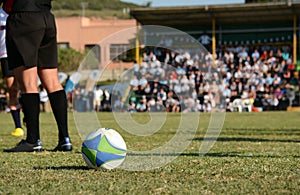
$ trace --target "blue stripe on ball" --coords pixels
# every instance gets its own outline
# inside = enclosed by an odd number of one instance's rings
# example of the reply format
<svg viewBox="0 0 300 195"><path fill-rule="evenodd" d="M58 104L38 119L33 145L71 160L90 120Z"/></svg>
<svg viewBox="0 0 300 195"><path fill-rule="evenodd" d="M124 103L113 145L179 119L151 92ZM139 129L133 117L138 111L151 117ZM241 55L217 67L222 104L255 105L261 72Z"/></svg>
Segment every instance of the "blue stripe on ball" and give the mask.
<svg viewBox="0 0 300 195"><path fill-rule="evenodd" d="M100 143L101 135L99 135L94 138L90 140L85 140L82 145L82 147L85 147L90 149L97 150L98 148L98 144Z"/></svg>
<svg viewBox="0 0 300 195"><path fill-rule="evenodd" d="M105 163L109 161L122 159L126 157L122 155L117 155L103 152L99 152L97 153L96 162L98 166L100 166Z"/></svg>

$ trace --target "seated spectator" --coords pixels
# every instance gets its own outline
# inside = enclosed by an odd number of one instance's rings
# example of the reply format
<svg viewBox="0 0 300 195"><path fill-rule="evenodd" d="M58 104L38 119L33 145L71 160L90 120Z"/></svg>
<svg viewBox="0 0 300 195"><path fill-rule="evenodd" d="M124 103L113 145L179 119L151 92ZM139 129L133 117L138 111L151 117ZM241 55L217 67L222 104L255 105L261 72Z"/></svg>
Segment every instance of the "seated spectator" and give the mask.
<svg viewBox="0 0 300 195"><path fill-rule="evenodd" d="M183 105L184 103L184 108L183 112L193 112L195 109L195 100L190 97L185 97L184 100Z"/></svg>
<svg viewBox="0 0 300 195"><path fill-rule="evenodd" d="M158 93L157 94L157 100L161 100L165 106L165 102L167 99L167 94L164 88L162 87Z"/></svg>
<svg viewBox="0 0 300 195"><path fill-rule="evenodd" d="M255 49L251 56L253 61L256 62L260 57L260 52L259 54L258 49Z"/></svg>
<svg viewBox="0 0 300 195"><path fill-rule="evenodd" d="M232 101L237 98L246 99L250 98L254 100L253 105L259 107L264 104L271 109L277 109L281 106L283 109L286 101L289 106L296 99L289 89L288 84L295 86L299 83L299 78L294 76L295 68L292 62L292 58L287 48L277 48L267 45L260 48L250 48L239 46L225 49L224 54L214 56L209 52L198 52L178 49L177 53L156 48L148 53L144 53L144 61L140 66L138 77L152 82L142 85L141 79L135 94L138 103L140 95L146 95L148 110L154 111L154 106L161 105L166 105L168 111L174 110L171 105L176 101L179 109L183 111L212 111L215 106L221 104L220 107L229 110ZM178 96L179 100L169 95L170 89ZM194 103L195 109L193 110L189 106L193 99ZM171 63L176 69L170 66L166 66L166 62ZM212 66L212 59L215 59L215 66ZM276 108L276 99L280 102ZM287 52L290 57L285 57ZM169 88L163 88L166 84ZM295 90L300 91L296 87ZM263 53L258 52L263 50ZM192 99L187 100L188 97Z"/></svg>
<svg viewBox="0 0 300 195"><path fill-rule="evenodd" d="M156 112L157 111L156 108L156 102L154 97L151 97L147 104L148 110L148 111L152 112Z"/></svg>
<svg viewBox="0 0 300 195"><path fill-rule="evenodd" d="M183 75L181 79L180 78L180 82L183 86L185 84L189 84L189 80L186 75Z"/></svg>
<svg viewBox="0 0 300 195"><path fill-rule="evenodd" d="M118 111L116 112L120 111L123 111L123 103L121 99L121 96L117 96L116 98L112 99L113 106L112 107L113 111Z"/></svg>
<svg viewBox="0 0 300 195"><path fill-rule="evenodd" d="M140 84L138 79L136 75L134 75L132 79L130 81L130 85L133 91L137 91L139 88L139 84Z"/></svg>
<svg viewBox="0 0 300 195"><path fill-rule="evenodd" d="M136 106L136 111L139 112L146 112L148 110L147 106L146 101L141 100Z"/></svg>
<svg viewBox="0 0 300 195"><path fill-rule="evenodd" d="M260 57L260 60L264 60L268 59L269 55L267 50L264 50Z"/></svg>
<svg viewBox="0 0 300 195"><path fill-rule="evenodd" d="M273 84L274 79L271 75L271 73L268 73L266 78L264 79L264 83L268 83L269 85Z"/></svg>
<svg viewBox="0 0 300 195"><path fill-rule="evenodd" d="M169 112L178 112L180 111L180 107L178 107L178 100L175 99L174 96L173 92L171 90L168 94L168 97L166 101L166 111Z"/></svg>
<svg viewBox="0 0 300 195"><path fill-rule="evenodd" d="M127 107L127 111L131 113L136 112L136 107L133 101L130 100Z"/></svg>
<svg viewBox="0 0 300 195"><path fill-rule="evenodd" d="M213 107L211 102L208 100L204 100L203 111L206 112L211 112Z"/></svg>
<svg viewBox="0 0 300 195"><path fill-rule="evenodd" d="M283 94L280 87L277 87L274 92L274 94L277 99L281 99L283 96Z"/></svg>
<svg viewBox="0 0 300 195"><path fill-rule="evenodd" d="M156 109L154 109L158 112L161 112L166 111L165 107L162 100L157 100L156 103Z"/></svg>
<svg viewBox="0 0 300 195"><path fill-rule="evenodd" d="M139 79L139 84L138 85L142 88L140 89L145 89L145 88L148 83L147 79L143 76Z"/></svg>
<svg viewBox="0 0 300 195"><path fill-rule="evenodd" d="M242 59L242 60L246 60L247 56L248 58L248 53L245 48L242 48L242 51L238 53L238 57Z"/></svg>
<svg viewBox="0 0 300 195"><path fill-rule="evenodd" d="M160 88L157 81L154 81L152 89L152 94L155 96L157 96L158 92L159 92Z"/></svg>

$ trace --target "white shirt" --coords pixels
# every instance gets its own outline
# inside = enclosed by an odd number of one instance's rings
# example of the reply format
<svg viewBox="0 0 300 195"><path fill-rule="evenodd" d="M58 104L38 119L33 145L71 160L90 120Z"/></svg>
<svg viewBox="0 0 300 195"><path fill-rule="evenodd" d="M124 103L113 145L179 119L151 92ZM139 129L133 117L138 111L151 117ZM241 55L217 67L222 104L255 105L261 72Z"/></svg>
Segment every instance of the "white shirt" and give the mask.
<svg viewBox="0 0 300 195"><path fill-rule="evenodd" d="M0 58L6 58L7 56L6 46L5 42L6 26L6 22L8 15L1 7L0 12Z"/></svg>
<svg viewBox="0 0 300 195"><path fill-rule="evenodd" d="M137 87L139 84L139 80L136 78L134 78L130 80L130 85L134 87Z"/></svg>
<svg viewBox="0 0 300 195"><path fill-rule="evenodd" d="M201 44L206 45L210 44L211 39L212 38L205 34L203 35L201 35L198 40L199 40Z"/></svg>
<svg viewBox="0 0 300 195"><path fill-rule="evenodd" d="M43 90L39 92L40 100L42 102L47 102L49 98L48 99L48 95L46 91L47 90Z"/></svg>
<svg viewBox="0 0 300 195"><path fill-rule="evenodd" d="M94 92L94 100L99 101L101 101L103 93L102 89L98 88L100 89L96 89Z"/></svg>

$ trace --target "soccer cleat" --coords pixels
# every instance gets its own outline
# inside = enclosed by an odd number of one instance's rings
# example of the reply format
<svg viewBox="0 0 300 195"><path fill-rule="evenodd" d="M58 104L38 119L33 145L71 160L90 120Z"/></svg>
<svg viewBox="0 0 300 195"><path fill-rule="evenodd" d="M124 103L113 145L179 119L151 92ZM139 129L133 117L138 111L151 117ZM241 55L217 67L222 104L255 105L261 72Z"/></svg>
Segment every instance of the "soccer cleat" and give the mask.
<svg viewBox="0 0 300 195"><path fill-rule="evenodd" d="M65 137L64 140L58 142L60 143L55 147L53 151L71 151L72 149L72 145L69 137Z"/></svg>
<svg viewBox="0 0 300 195"><path fill-rule="evenodd" d="M11 135L16 136L23 136L24 134L24 130L21 128L16 128L15 130L11 132Z"/></svg>
<svg viewBox="0 0 300 195"><path fill-rule="evenodd" d="M41 140L38 140L35 144L31 144L29 143L25 140L21 140L14 148L9 149L5 149L2 151L7 152L33 152L35 151L40 152L44 149L42 149L42 144Z"/></svg>

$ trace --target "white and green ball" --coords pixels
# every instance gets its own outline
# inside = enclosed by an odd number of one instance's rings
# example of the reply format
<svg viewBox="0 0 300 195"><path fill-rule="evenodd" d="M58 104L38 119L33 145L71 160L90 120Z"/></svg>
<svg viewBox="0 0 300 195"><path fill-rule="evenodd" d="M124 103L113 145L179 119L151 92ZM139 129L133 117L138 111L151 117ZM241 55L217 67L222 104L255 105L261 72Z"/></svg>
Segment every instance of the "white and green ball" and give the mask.
<svg viewBox="0 0 300 195"><path fill-rule="evenodd" d="M127 151L126 144L124 140L120 134L116 130L108 128L101 128L89 134L83 142L82 145L82 155L84 159L88 166L88 167L96 169L99 168L112 169L120 166L125 159Z"/></svg>

